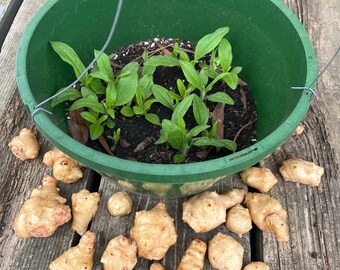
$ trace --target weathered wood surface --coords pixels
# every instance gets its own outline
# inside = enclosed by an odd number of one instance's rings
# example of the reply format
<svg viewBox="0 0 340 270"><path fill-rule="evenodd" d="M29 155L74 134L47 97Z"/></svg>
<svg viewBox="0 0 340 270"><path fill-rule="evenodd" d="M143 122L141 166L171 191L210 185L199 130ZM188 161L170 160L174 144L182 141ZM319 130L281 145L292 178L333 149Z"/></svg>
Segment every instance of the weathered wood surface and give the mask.
<svg viewBox="0 0 340 270"><path fill-rule="evenodd" d="M339 88L339 57L318 83L318 98L304 121L306 132L299 137L292 138L272 155L259 164L271 168L281 181L269 194L280 199L287 210L290 230L290 241L285 244L278 244L271 234L263 234L263 249L252 250L253 258L258 259L263 252L263 259L274 269L286 270L297 269L340 269L340 227L339 223L340 193L338 166L339 159L335 154L340 151L340 141L339 108L340 95ZM11 228L12 222L22 203L29 195L32 189L39 185L44 174L51 174L51 170L42 164L42 155L52 147L38 134L42 149L39 158L33 161L20 162L9 152L7 145L11 138L23 127L35 127L21 104L16 88L14 67L16 50L19 39L26 24L38 8L46 0L25 0L22 5L3 46L0 56L0 90L1 94L0 105L0 138L2 142L0 150L0 269L47 269L50 262L77 241L78 237L70 230L70 223L58 229L55 235L46 239L16 239ZM339 22L340 6L337 0L318 1L314 0L284 0L297 15L307 28L316 49L319 67L323 67L339 43ZM133 223L133 213L123 218L112 218L106 208L108 197L119 188L104 178L101 182L99 189L102 197L100 207L90 229L96 232L95 269L101 269L100 257L110 239L122 233L128 235ZM283 182L278 173L278 167L284 159L291 156L297 156L317 163L325 167L326 171L320 186L315 188ZM165 201L170 214L174 217L179 236L177 245L171 249L163 262L170 269L174 269L191 240L197 237L208 241L214 233L197 235L181 221L181 212L183 199ZM74 185L60 185L61 193L70 200L71 193L76 192L85 186L96 186L90 180L94 176L88 170L85 179ZM159 200L132 195L134 200L134 211L152 208ZM215 188L220 192L233 187L241 187L241 183L236 176L231 180L226 180ZM249 235L241 240L246 250L245 262L250 261ZM149 262L140 260L136 269L148 269ZM226 231L222 225L217 230ZM205 269L211 269L207 265Z"/></svg>

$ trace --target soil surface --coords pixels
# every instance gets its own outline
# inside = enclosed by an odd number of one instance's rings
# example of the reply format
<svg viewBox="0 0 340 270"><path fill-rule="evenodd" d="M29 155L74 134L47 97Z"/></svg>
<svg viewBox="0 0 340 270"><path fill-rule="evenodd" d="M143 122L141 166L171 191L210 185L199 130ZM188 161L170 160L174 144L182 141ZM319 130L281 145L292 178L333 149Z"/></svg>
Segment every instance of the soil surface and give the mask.
<svg viewBox="0 0 340 270"><path fill-rule="evenodd" d="M173 163L173 157L177 152L169 147L165 144L155 146L154 142L159 138L161 128L148 122L143 116L125 117L117 110L115 122L116 126L114 130L121 128L121 139L114 153L117 157L141 162L166 164ZM237 89L233 90L222 84L216 83L213 89L209 94L220 91L224 91L234 99L235 105L225 105L224 114L224 138L237 141L237 151L244 149L251 145L255 142L255 129L257 121L256 107L255 102L249 96L250 89L244 81L240 80ZM111 64L116 75L119 74L121 68L128 63L132 61L142 62L142 53L146 50L150 51L148 56L162 54L166 50L172 51L172 46L176 41L192 58L193 54L194 43L187 41L172 39L160 39L156 38L125 47L118 50L110 56ZM158 67L154 74L154 83L161 85L169 90L175 91L177 89L176 82L177 79L185 79L182 71L177 67ZM225 148L217 149L214 147L210 147L202 151L196 148L190 150L185 163L209 160L229 155L233 152ZM172 111L160 104L154 103L148 112L157 114L160 119L170 119ZM188 129L195 126L196 122L191 108L185 116L185 121ZM87 145L99 151L106 152L99 141L91 141L89 138ZM210 114L218 103L207 102ZM113 131L107 128L103 137L112 136ZM208 124L212 126L211 117ZM110 140L107 140L107 144L111 144Z"/></svg>

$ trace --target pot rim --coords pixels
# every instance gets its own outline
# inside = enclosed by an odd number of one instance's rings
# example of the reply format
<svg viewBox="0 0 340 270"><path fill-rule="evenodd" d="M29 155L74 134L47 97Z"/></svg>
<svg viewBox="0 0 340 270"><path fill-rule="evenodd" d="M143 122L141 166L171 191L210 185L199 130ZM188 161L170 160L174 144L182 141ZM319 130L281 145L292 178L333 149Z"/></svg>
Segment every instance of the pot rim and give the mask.
<svg viewBox="0 0 340 270"><path fill-rule="evenodd" d="M133 175L137 176L136 182L146 181L156 183L181 183L194 182L224 175L226 175L226 167L228 167L227 173L232 174L253 165L272 152L271 149L280 145L286 140L288 134L292 134L305 115L310 105L311 93L302 93L297 105L288 118L272 133L253 145L243 150L227 156L211 160L185 164L153 164L138 162L117 158L95 150L76 141L57 127L53 123L46 113L39 112L35 115L34 120L42 134L55 146L67 154L85 164L92 163L91 167L98 171L110 174L114 171L119 177L124 178L133 179ZM25 106L29 113L33 113L34 107L37 103L32 94L28 82L26 70L26 60L28 48L31 38L37 26L42 18L59 0L50 0L41 8L33 18L27 27L20 42L17 53L16 64L16 73L18 88ZM310 38L302 25L292 11L279 0L271 0L271 3L285 15L293 26L299 36L305 52L306 66L306 76L305 85L310 85L317 75L317 67L315 53Z"/></svg>

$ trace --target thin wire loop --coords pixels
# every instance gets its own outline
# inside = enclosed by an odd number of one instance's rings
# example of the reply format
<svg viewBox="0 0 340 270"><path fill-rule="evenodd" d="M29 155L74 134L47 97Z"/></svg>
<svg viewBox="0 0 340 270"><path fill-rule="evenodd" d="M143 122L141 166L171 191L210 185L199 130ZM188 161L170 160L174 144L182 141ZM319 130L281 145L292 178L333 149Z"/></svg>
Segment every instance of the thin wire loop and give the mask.
<svg viewBox="0 0 340 270"><path fill-rule="evenodd" d="M31 115L33 119L37 112L42 111L43 111L47 113L52 114L51 112L45 109L44 109L40 107L42 106L53 99L66 91L74 85L78 83L81 79L93 66L106 49L113 36L116 26L117 25L123 2L123 0L119 0L114 20L109 34L106 41L98 54L87 67L80 75L77 79L62 90L50 97L35 106L34 105L33 111Z"/></svg>
<svg viewBox="0 0 340 270"><path fill-rule="evenodd" d="M311 100L310 98L310 102L311 104L314 100L316 96L316 94L315 90L312 89L313 86L317 81L323 74L328 68L331 64L338 54L340 50L340 45L332 57L328 62L326 65L318 75L312 82L309 86L301 87L291 87L291 89L296 90L304 90L305 93L311 93L312 95Z"/></svg>

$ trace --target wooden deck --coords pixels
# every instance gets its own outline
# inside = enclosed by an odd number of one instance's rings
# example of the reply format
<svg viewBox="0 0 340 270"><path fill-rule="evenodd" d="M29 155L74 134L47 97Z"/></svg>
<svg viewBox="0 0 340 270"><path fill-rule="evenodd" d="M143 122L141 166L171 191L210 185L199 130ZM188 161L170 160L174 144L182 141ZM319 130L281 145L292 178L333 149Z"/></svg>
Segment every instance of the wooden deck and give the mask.
<svg viewBox="0 0 340 270"><path fill-rule="evenodd" d="M197 235L181 221L182 204L185 199L174 199L165 201L168 211L174 219L179 237L176 246L172 247L162 262L168 270L175 269L190 241L197 237L207 241L218 231L230 234L245 247L244 265L253 260L262 260L270 265L270 269L291 270L318 270L323 269L336 270L340 269L340 175L339 171L340 145L340 56L319 80L317 89L318 95L303 122L305 131L301 136L293 137L266 159L260 162L261 166L269 167L279 179L279 183L270 191L270 195L280 200L287 210L290 233L290 240L286 243L278 243L271 234L262 233L255 229L242 238L230 233L222 225L211 233ZM33 188L38 187L44 174L51 175L51 170L42 164L43 153L53 148L38 132L38 139L41 145L41 154L36 160L21 162L10 153L7 144L23 127L35 129L33 122L25 110L20 100L15 80L15 55L19 40L26 25L45 0L0 0L0 94L0 269L6 270L15 269L48 269L49 263L70 247L77 244L79 238L70 228L69 223L59 228L52 237L41 239L36 238L22 239L15 237L11 225L23 202L27 199ZM299 18L308 31L316 50L319 68L323 67L340 44L340 0L283 0ZM99 209L91 225L91 230L96 233L96 239L94 261L94 269L102 269L100 258L109 240L120 234L128 235L133 223L134 213L124 218L112 218L106 209L107 202L112 193L120 189L107 179L86 168L86 173L84 179L72 185L59 184L61 194L70 201L71 194L85 187L91 190L99 190L101 201ZM312 187L291 183L283 182L277 167L288 157L294 156L311 161L326 168L320 187ZM151 208L160 200L131 194L134 202L133 212ZM222 191L237 187L244 187L238 175L232 175L212 189ZM149 269L150 261L140 259L135 269ZM206 257L206 265L204 269L211 269Z"/></svg>

